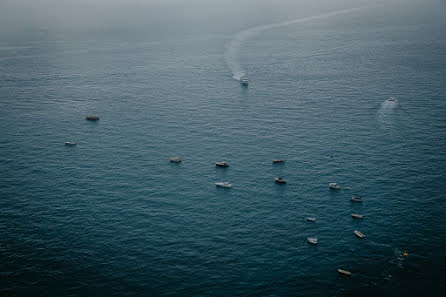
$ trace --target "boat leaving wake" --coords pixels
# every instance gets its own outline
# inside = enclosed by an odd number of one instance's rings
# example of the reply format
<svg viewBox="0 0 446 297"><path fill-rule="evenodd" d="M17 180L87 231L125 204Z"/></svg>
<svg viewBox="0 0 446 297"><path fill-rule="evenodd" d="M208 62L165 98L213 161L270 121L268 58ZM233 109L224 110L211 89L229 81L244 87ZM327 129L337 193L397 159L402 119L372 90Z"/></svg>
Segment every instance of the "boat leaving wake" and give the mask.
<svg viewBox="0 0 446 297"><path fill-rule="evenodd" d="M234 79L239 80L242 76L246 75L246 71L241 64L240 57L241 44L249 38L255 36L263 31L305 22L324 19L338 15L345 14L364 9L365 7L359 8L354 8L339 10L314 16L300 18L288 21L278 23L268 24L254 27L241 31L233 36L232 40L226 45L225 55L224 53L226 63L232 72Z"/></svg>
<svg viewBox="0 0 446 297"><path fill-rule="evenodd" d="M389 124L389 123L391 119L391 115L394 113L395 109L399 107L399 103L398 100L393 97L389 97L388 99L381 103L381 105L377 113L377 117L378 121L382 124Z"/></svg>

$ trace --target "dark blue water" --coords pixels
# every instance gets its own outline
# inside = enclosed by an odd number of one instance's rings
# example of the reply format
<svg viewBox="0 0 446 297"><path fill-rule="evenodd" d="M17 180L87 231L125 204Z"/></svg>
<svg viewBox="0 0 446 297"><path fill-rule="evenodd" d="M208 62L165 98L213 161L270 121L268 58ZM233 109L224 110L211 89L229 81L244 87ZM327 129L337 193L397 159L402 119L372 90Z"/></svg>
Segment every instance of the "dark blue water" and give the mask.
<svg viewBox="0 0 446 297"><path fill-rule="evenodd" d="M418 4L401 11L398 6L373 8L262 30L243 39L234 60L250 76L249 88L241 88L227 64L227 47L237 30L219 34L196 33L178 37L125 36L73 37L32 28L0 42L0 293L5 296L330 296L433 296L445 293L445 240L446 96L446 22L442 17L445 3L438 2L431 8ZM336 182L352 190L329 191L329 182ZM215 188L216 181L231 181L233 189ZM98 113L100 122L85 121L85 115ZM272 179L282 175L289 183L276 186ZM228 161L229 169L214 168L215 161ZM349 202L352 194L363 196L363 204ZM350 278L337 274L338 267L352 271ZM318 246L308 245L306 237L318 236ZM174 155L183 158L181 165L168 162ZM350 213L363 213L364 220L352 220ZM352 232L360 229L367 237L361 241ZM272 165L273 158L287 159L285 164ZM64 147L64 141L77 141L77 147ZM304 220L309 215L318 218L314 224ZM397 103L385 102L390 96L398 99Z"/></svg>

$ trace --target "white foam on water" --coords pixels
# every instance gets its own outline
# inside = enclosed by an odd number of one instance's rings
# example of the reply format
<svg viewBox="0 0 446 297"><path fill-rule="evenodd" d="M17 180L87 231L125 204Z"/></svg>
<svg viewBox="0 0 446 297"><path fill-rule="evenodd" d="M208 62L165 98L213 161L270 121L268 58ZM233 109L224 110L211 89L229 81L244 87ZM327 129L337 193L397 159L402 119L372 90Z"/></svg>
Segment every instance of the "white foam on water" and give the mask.
<svg viewBox="0 0 446 297"><path fill-rule="evenodd" d="M235 34L231 41L226 45L225 55L225 59L226 63L232 72L234 79L239 80L244 75L246 75L246 71L243 67L240 60L240 54L241 46L247 39L252 37L266 30L278 28L295 24L307 22L315 20L319 20L343 14L351 13L365 8L361 7L359 8L354 8L339 10L314 16L305 17L283 22L276 23L257 26L238 32L240 33Z"/></svg>

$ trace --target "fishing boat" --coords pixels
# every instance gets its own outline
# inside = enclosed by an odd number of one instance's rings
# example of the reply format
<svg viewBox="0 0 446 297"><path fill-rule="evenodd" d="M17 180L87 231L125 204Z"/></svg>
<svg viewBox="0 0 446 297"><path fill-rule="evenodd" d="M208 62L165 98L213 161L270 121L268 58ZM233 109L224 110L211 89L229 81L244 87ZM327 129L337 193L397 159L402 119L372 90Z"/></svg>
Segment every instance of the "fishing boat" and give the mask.
<svg viewBox="0 0 446 297"><path fill-rule="evenodd" d="M76 142L65 142L65 145L68 146L75 146L76 144Z"/></svg>
<svg viewBox="0 0 446 297"><path fill-rule="evenodd" d="M280 177L276 177L275 179L274 177L274 182L280 184L286 184L286 180L284 180L284 179Z"/></svg>
<svg viewBox="0 0 446 297"><path fill-rule="evenodd" d="M361 232L357 230L354 230L354 234L360 238L363 239L365 238L365 235Z"/></svg>
<svg viewBox="0 0 446 297"><path fill-rule="evenodd" d="M329 188L332 190L340 190L341 188L341 186L336 183L329 183Z"/></svg>
<svg viewBox="0 0 446 297"><path fill-rule="evenodd" d="M225 188L232 188L232 184L231 184L228 182L217 182L215 183L216 187Z"/></svg>
<svg viewBox="0 0 446 297"><path fill-rule="evenodd" d="M315 245L318 244L318 240L317 237L308 237L307 240L308 242Z"/></svg>
<svg viewBox="0 0 446 297"><path fill-rule="evenodd" d="M170 162L177 163L181 163L182 161L182 159L178 157L171 157L173 158L169 158Z"/></svg>
<svg viewBox="0 0 446 297"><path fill-rule="evenodd" d="M216 162L216 166L219 167L228 167L230 166L226 163L228 162Z"/></svg>
<svg viewBox="0 0 446 297"><path fill-rule="evenodd" d="M354 202L358 202L362 203L362 199L361 196L352 196L351 201Z"/></svg>
<svg viewBox="0 0 446 297"><path fill-rule="evenodd" d="M272 163L276 164L281 163L285 163L285 160L283 159L274 159Z"/></svg>
<svg viewBox="0 0 446 297"><path fill-rule="evenodd" d="M360 214L351 214L352 217L358 219L363 219L364 217L364 215Z"/></svg>
<svg viewBox="0 0 446 297"><path fill-rule="evenodd" d="M311 222L315 222L316 220L316 218L312 217L307 217L306 220Z"/></svg>
<svg viewBox="0 0 446 297"><path fill-rule="evenodd" d="M99 120L99 116L97 115L87 115L86 120L94 121L98 121Z"/></svg>
<svg viewBox="0 0 446 297"><path fill-rule="evenodd" d="M244 75L240 77L240 82L242 86L248 86L248 79L246 75Z"/></svg>
<svg viewBox="0 0 446 297"><path fill-rule="evenodd" d="M349 271L338 268L338 269L337 271L341 274L348 276L351 276L351 272Z"/></svg>

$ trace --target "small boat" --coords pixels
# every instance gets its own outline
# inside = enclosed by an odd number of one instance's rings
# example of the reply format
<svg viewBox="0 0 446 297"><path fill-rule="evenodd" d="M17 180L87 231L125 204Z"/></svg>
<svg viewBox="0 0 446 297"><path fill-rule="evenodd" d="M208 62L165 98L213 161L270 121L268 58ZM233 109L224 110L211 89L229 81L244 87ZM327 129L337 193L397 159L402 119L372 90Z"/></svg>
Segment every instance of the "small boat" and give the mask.
<svg viewBox="0 0 446 297"><path fill-rule="evenodd" d="M248 86L248 79L246 75L244 75L240 77L240 82L242 86Z"/></svg>
<svg viewBox="0 0 446 297"><path fill-rule="evenodd" d="M340 190L341 188L341 186L336 183L329 183L329 188L332 190Z"/></svg>
<svg viewBox="0 0 446 297"><path fill-rule="evenodd" d="M230 166L226 163L228 162L216 162L216 166L219 167L228 167Z"/></svg>
<svg viewBox="0 0 446 297"><path fill-rule="evenodd" d="M404 257L408 257L408 252L406 250L403 254Z"/></svg>
<svg viewBox="0 0 446 297"><path fill-rule="evenodd" d="M358 219L363 219L364 217L364 215L360 214L351 214L352 217Z"/></svg>
<svg viewBox="0 0 446 297"><path fill-rule="evenodd" d="M178 157L171 157L173 158L169 158L170 162L177 163L181 163L182 161L182 159Z"/></svg>
<svg viewBox="0 0 446 297"><path fill-rule="evenodd" d="M310 237L306 239L308 240L307 241L310 243L315 245L318 244L318 240L317 237L312 238Z"/></svg>
<svg viewBox="0 0 446 297"><path fill-rule="evenodd" d="M225 188L232 188L232 184L231 184L228 182L219 182L215 183L216 187Z"/></svg>
<svg viewBox="0 0 446 297"><path fill-rule="evenodd" d="M338 268L338 269L337 271L341 274L348 276L351 276L351 272L349 271Z"/></svg>
<svg viewBox="0 0 446 297"><path fill-rule="evenodd" d="M286 180L284 180L284 179L280 177L276 177L275 179L274 177L274 182L280 184L286 184Z"/></svg>
<svg viewBox="0 0 446 297"><path fill-rule="evenodd" d="M312 217L307 217L306 220L311 222L315 222L316 220L316 218Z"/></svg>
<svg viewBox="0 0 446 297"><path fill-rule="evenodd" d="M360 238L363 239L365 238L365 235L361 232L357 230L354 230L354 234Z"/></svg>
<svg viewBox="0 0 446 297"><path fill-rule="evenodd" d="M76 144L76 142L65 142L65 145L68 146L75 146Z"/></svg>
<svg viewBox="0 0 446 297"><path fill-rule="evenodd" d="M275 164L280 163L285 163L285 160L283 159L275 159L271 162Z"/></svg>
<svg viewBox="0 0 446 297"><path fill-rule="evenodd" d="M352 196L351 201L354 202L361 202L362 204L362 200L361 196Z"/></svg>
<svg viewBox="0 0 446 297"><path fill-rule="evenodd" d="M390 97L386 100L392 102L397 102L397 98L396 100L394 97Z"/></svg>
<svg viewBox="0 0 446 297"><path fill-rule="evenodd" d="M99 116L97 115L87 115L86 120L94 121L98 121L99 120Z"/></svg>

